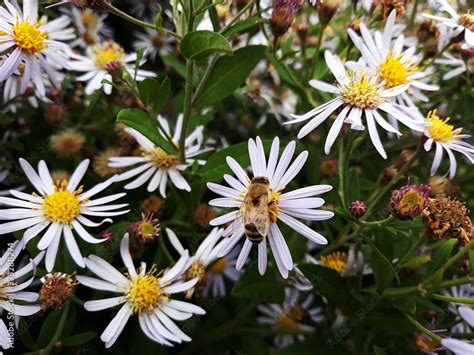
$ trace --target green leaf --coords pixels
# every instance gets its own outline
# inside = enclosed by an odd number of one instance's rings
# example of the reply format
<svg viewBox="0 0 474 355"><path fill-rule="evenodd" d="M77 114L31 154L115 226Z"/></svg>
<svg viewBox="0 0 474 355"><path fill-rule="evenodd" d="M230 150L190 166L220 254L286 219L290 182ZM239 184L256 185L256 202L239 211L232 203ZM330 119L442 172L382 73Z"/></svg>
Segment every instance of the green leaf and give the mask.
<svg viewBox="0 0 474 355"><path fill-rule="evenodd" d="M158 95L159 85L158 81L154 78L147 78L142 81L138 83L138 86L139 96L141 100L145 106L152 106L156 99Z"/></svg>
<svg viewBox="0 0 474 355"><path fill-rule="evenodd" d="M164 63L168 66L172 67L181 77L186 78L187 74L186 67L184 63L180 61L175 57L171 55L162 55L161 57Z"/></svg>
<svg viewBox="0 0 474 355"><path fill-rule="evenodd" d="M450 240L443 241L439 247L436 250L432 257L431 263L429 265L425 278L427 278L440 268L449 258L455 245L456 245L457 241L456 239L448 239Z"/></svg>
<svg viewBox="0 0 474 355"><path fill-rule="evenodd" d="M142 48L137 51L137 55L135 63L134 73L134 77L133 78L135 82L136 80L137 75L140 65L140 64L145 52L145 48Z"/></svg>
<svg viewBox="0 0 474 355"><path fill-rule="evenodd" d="M204 30L202 31L194 31L190 32L182 39L180 47L182 56L187 59L192 60L198 60L203 59L213 53L225 53L231 56L232 52L232 49L229 43L225 38L225 37L215 32Z"/></svg>
<svg viewBox="0 0 474 355"><path fill-rule="evenodd" d="M231 37L237 35L238 35L249 32L261 24L265 22L262 18L256 17L252 17L254 18L249 18L242 21L238 22L229 28L225 30L222 34L226 37Z"/></svg>
<svg viewBox="0 0 474 355"><path fill-rule="evenodd" d="M338 272L329 268L320 265L308 264L303 264L298 266L302 272L311 282L316 290L322 295L328 298L329 302L333 302L343 304L345 304L351 299L345 287L343 280Z"/></svg>
<svg viewBox="0 0 474 355"><path fill-rule="evenodd" d="M273 268L269 268L264 275L260 275L257 269L256 263L253 263L238 280L231 291L232 296L240 298L250 299L254 302L261 303L279 303L283 301L284 297L284 293L283 286L278 282L279 274Z"/></svg>
<svg viewBox="0 0 474 355"><path fill-rule="evenodd" d="M16 329L16 334L20 339L22 344L30 350L39 350L30 332L29 328L33 323L37 317L39 318L41 314L37 313L27 320L25 318L21 317L17 331ZM6 324L7 328L11 326L7 320ZM13 320L10 321L13 323Z"/></svg>
<svg viewBox="0 0 474 355"><path fill-rule="evenodd" d="M402 298L394 298L392 302L395 307L404 313L414 314L416 311L416 304L413 300L409 298L404 297Z"/></svg>
<svg viewBox="0 0 474 355"><path fill-rule="evenodd" d="M400 265L401 268L405 268L423 265L427 263L431 260L431 256L429 255L422 255L418 256L415 256L408 260L404 263Z"/></svg>
<svg viewBox="0 0 474 355"><path fill-rule="evenodd" d="M158 131L158 127L156 123L151 120L150 116L146 112L139 109L124 109L119 112L117 119L118 122L121 122L130 127L136 130L152 141L154 143L170 154L175 154L176 150L173 145L168 142Z"/></svg>
<svg viewBox="0 0 474 355"><path fill-rule="evenodd" d="M37 341L37 346L40 348L44 348L49 342L53 336L55 332L61 316L62 310L60 309L56 309L51 312L44 321L39 334Z"/></svg>
<svg viewBox="0 0 474 355"><path fill-rule="evenodd" d="M469 260L470 270L472 272L474 272L474 251L469 251L468 256L469 256Z"/></svg>
<svg viewBox="0 0 474 355"><path fill-rule="evenodd" d="M86 331L88 332L79 333L63 339L61 341L62 346L67 347L72 347L81 345L93 339L97 334L97 332L91 331Z"/></svg>
<svg viewBox="0 0 474 355"><path fill-rule="evenodd" d="M163 108L170 93L171 88L169 80L166 75L160 84L157 79L153 78L148 78L138 83L139 96L143 103L146 107L150 107L154 113L159 113Z"/></svg>
<svg viewBox="0 0 474 355"><path fill-rule="evenodd" d="M369 237L368 237L364 239L370 247L379 260L381 261L383 265L385 265L395 278L397 280L398 284L400 284L400 280L397 272L393 265L390 261L376 246Z"/></svg>
<svg viewBox="0 0 474 355"><path fill-rule="evenodd" d="M387 353L381 348L375 345L373 345L374 354L377 355L386 355Z"/></svg>
<svg viewBox="0 0 474 355"><path fill-rule="evenodd" d="M266 50L266 46L248 46L235 51L233 56L226 56L219 59L213 69L206 83L200 96L196 101L196 106L199 107L209 105L225 98L233 93L247 78L255 67L265 54Z"/></svg>

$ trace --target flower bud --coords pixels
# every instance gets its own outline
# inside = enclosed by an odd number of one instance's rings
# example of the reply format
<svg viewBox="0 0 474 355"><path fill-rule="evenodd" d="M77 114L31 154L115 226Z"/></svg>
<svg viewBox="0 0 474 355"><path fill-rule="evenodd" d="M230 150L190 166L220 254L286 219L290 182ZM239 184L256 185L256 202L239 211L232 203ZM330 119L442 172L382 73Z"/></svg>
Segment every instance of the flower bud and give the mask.
<svg viewBox="0 0 474 355"><path fill-rule="evenodd" d="M293 23L295 16L300 6L300 0L273 0L273 8L272 17L270 23L273 33L277 38L285 34Z"/></svg>
<svg viewBox="0 0 474 355"><path fill-rule="evenodd" d="M59 126L65 120L66 116L66 107L64 104L56 103L51 103L46 106L44 113L44 117L47 123L52 126Z"/></svg>
<svg viewBox="0 0 474 355"><path fill-rule="evenodd" d="M318 12L319 18L323 27L324 27L329 23L336 13L340 5L340 0L316 0L316 7Z"/></svg>
<svg viewBox="0 0 474 355"><path fill-rule="evenodd" d="M367 211L367 204L363 201L356 200L352 202L350 206L350 211L352 215L356 218L360 218L363 216L364 216Z"/></svg>
<svg viewBox="0 0 474 355"><path fill-rule="evenodd" d="M401 188L392 192L392 198L390 204L390 209L393 216L401 220L407 220L412 219L417 216L427 207L430 191L430 187L426 185L406 185Z"/></svg>

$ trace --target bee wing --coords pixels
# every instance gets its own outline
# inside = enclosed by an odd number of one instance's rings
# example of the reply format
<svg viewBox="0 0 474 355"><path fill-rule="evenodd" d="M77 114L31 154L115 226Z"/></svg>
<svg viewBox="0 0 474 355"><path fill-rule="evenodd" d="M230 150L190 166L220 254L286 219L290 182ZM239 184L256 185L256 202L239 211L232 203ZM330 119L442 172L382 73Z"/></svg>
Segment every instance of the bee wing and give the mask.
<svg viewBox="0 0 474 355"><path fill-rule="evenodd" d="M262 236L266 237L268 234L270 226L270 221L268 209L268 195L264 193L261 197L258 204L256 206L251 203L245 206L244 219L244 224L254 224L257 230Z"/></svg>

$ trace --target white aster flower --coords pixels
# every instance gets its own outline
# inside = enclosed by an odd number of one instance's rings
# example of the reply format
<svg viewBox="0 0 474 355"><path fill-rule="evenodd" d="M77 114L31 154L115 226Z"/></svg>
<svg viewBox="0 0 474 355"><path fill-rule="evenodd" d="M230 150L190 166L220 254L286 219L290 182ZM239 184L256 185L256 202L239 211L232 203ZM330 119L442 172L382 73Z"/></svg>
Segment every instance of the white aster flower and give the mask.
<svg viewBox="0 0 474 355"><path fill-rule="evenodd" d="M108 83L103 83L104 80L111 82L113 81L112 75L107 71L110 66L119 65L133 77L135 70L135 62L137 58L137 53L126 54L123 48L115 42L111 41L105 41L105 42L91 46L86 49L86 57L76 53L71 53L71 58L75 60L70 63L71 70L86 73L75 78L78 81L87 82L85 92L88 96L96 90L101 89L108 95L112 92L112 85ZM157 75L149 71L138 69L136 79L140 81L148 77L153 77ZM146 60L142 59L140 65L144 64Z"/></svg>
<svg viewBox="0 0 474 355"><path fill-rule="evenodd" d="M424 134L428 138L424 145L424 149L429 152L432 148L434 143L436 149L434 158L431 169L431 173L432 177L437 171L443 158L443 151L446 151L450 161L449 178L452 179L455 175L457 167L457 163L453 151L460 153L466 157L472 165L474 162L474 146L462 139L470 138L471 136L467 134L462 134L462 128L455 128L447 122L451 119L449 117L443 120L438 117L436 110L428 113L427 120L430 125L427 126Z"/></svg>
<svg viewBox="0 0 474 355"><path fill-rule="evenodd" d="M444 74L442 77L443 80L449 80L462 74L465 72L474 73L474 61L468 61L468 65L463 59L454 57L451 53L443 53L443 57L435 60L436 65L437 64L449 66L454 68Z"/></svg>
<svg viewBox="0 0 474 355"><path fill-rule="evenodd" d="M86 216L104 217L117 216L129 212L129 210L116 211L129 204L107 204L124 196L125 192L96 199L90 198L109 187L115 180L115 176L85 192L79 184L87 170L89 164L89 160L82 161L75 170L69 181L64 180L54 183L45 161L40 161L38 165L38 174L26 160L20 158L20 165L37 192L29 194L14 190L10 190L11 197L0 197L0 203L14 208L0 209L0 220L10 220L11 222L0 224L0 235L14 232L26 229L22 240L25 245L32 239L46 229L37 246L41 250L46 250L46 268L48 272L53 270L62 235L71 256L78 266L84 267L83 259L77 243L74 237L73 231L87 243L96 244L107 240L94 238L83 226L96 227L105 222L113 222L109 217L98 223L89 220Z"/></svg>
<svg viewBox="0 0 474 355"><path fill-rule="evenodd" d="M37 264L40 263L45 253L41 251L36 257L27 264L19 269L11 272L12 266L16 259L19 255L24 246L23 242L17 241L12 243L0 259L0 316L5 311L14 314L16 326L18 323L18 317L23 316L29 316L40 311L40 305L36 304L28 304L34 302L38 299L39 294L35 292L24 291L34 280L34 274L31 278L24 282L18 281L26 275L35 269ZM0 318L0 348L7 349L13 347L11 336L3 320ZM16 301L28 302L25 304L17 304Z"/></svg>
<svg viewBox="0 0 474 355"><path fill-rule="evenodd" d="M474 352L474 344L469 343L458 339L450 338L445 338L441 340L442 345L447 349L451 351L456 355L466 355L473 354Z"/></svg>
<svg viewBox="0 0 474 355"><path fill-rule="evenodd" d="M104 331L100 338L105 344L106 349L111 347L119 337L131 315L137 314L142 331L152 340L163 345L171 346L175 343L191 341L190 337L180 330L173 320L181 321L190 318L194 314L202 315L206 312L201 308L193 304L172 299L172 295L185 291L193 287L199 281L195 278L185 282L178 281L185 271L185 267L189 258L188 251L185 252L174 266L160 274L154 266L147 272L146 263L142 262L140 268L136 270L129 251L129 237L127 232L121 242L120 251L123 263L127 269L127 274L123 274L102 258L92 255L84 259L87 268L101 279L84 276L76 276L77 280L82 284L93 289L118 293L120 296L98 300L87 301L84 305L85 309L92 312L98 311L122 305L119 311Z"/></svg>
<svg viewBox="0 0 474 355"><path fill-rule="evenodd" d="M392 98L399 95L408 89L409 84L404 84L385 89L377 77L367 75L362 71L353 71L347 72L340 58L326 51L325 55L326 63L337 80L337 86L318 80L312 80L308 83L317 90L337 94L336 98L302 115L291 115L296 119L286 123L291 124L312 119L298 132L298 138L302 138L318 127L323 122L334 112L340 108L341 110L334 122L328 134L325 145L325 151L328 155L344 123L350 123L353 130L364 130L365 126L362 121L362 116L365 116L370 137L375 147L381 156L386 160L387 157L377 130L376 123L389 132L401 135L399 131L384 119L378 110L382 110L395 117L399 121L415 131L423 132L423 123L412 116L409 108L392 102Z"/></svg>
<svg viewBox="0 0 474 355"><path fill-rule="evenodd" d="M126 168L139 165L119 175L117 181L123 181L139 175L131 182L125 185L125 189L134 189L143 185L149 181L147 188L148 192L152 192L159 188L160 194L166 198L166 187L169 178L176 187L181 190L191 191L190 185L181 174L181 170L182 172L196 161L192 158L210 150L206 148L202 148L204 126L198 126L193 132L189 134L185 141L185 163L182 163L177 155L170 154L166 152L136 130L126 127L125 131L133 137L138 143L142 151L142 156L116 157L109 158L109 167L114 168ZM179 144L183 120L183 116L179 114L176 124L174 134L172 134L167 120L160 116L157 118L160 124L176 146ZM198 164L204 164L204 161L198 160ZM165 136L160 130L160 134L165 138Z"/></svg>
<svg viewBox="0 0 474 355"><path fill-rule="evenodd" d="M7 0L0 9L0 53L7 52L7 57L0 69L0 83L6 80L21 68L23 73L20 88L23 94L31 83L36 89L41 97L45 95L45 87L42 73L46 73L53 84L58 87L60 82L57 70L64 68L69 68L68 60L70 53L70 47L62 41L74 38L73 29L66 28L70 22L66 15L49 22L45 17L38 19L38 0L23 1L23 11L16 4Z"/></svg>
<svg viewBox="0 0 474 355"><path fill-rule="evenodd" d="M126 0L126 2L130 4L130 13L135 15L140 18L144 18L147 14L150 15L155 15L158 9L158 1L150 0Z"/></svg>
<svg viewBox="0 0 474 355"><path fill-rule="evenodd" d="M321 307L311 307L315 296L311 294L301 300L301 294L298 290L291 288L285 288L285 299L283 305L277 304L259 305L258 310L264 315L257 318L258 323L276 328L276 329L284 334L279 334L274 338L274 343L279 349L287 346L293 344L295 340L299 341L303 341L305 337L303 334L285 334L284 331L293 333L300 331L303 333L310 333L315 330L314 323L322 322L323 318Z"/></svg>
<svg viewBox="0 0 474 355"><path fill-rule="evenodd" d="M172 37L163 35L154 29L145 28L145 32L135 32L134 37L135 35L136 39L133 43L133 48L137 51L141 49L145 49L145 55L149 56L152 60L156 60L157 56L165 55L171 53L174 49L172 45L174 41Z"/></svg>
<svg viewBox="0 0 474 355"><path fill-rule="evenodd" d="M454 30L450 33L452 38L456 37L464 32L464 37L466 44L470 47L474 47L474 14L468 12L464 14L458 14L455 10L449 3L447 0L436 0L440 10L444 12L447 12L450 17L446 17L438 16L433 15L424 13L423 15L424 17L438 21L440 26L446 26Z"/></svg>
<svg viewBox="0 0 474 355"><path fill-rule="evenodd" d="M105 20L107 17L107 12L100 13L91 9L80 9L76 6L65 8L65 13L71 18L77 34L77 39L71 42L71 47L77 47L86 48L89 46L102 42L103 38L112 38L112 30L105 24Z"/></svg>
<svg viewBox="0 0 474 355"><path fill-rule="evenodd" d="M427 70L423 71L418 65L422 57L415 54L416 50L416 44L404 50L406 40L403 34L398 35L395 40L394 35L396 31L396 10L392 10L387 20L383 33L375 30L372 35L364 23L360 24L361 37L357 34L352 29L348 29L348 33L357 48L358 48L362 55L363 62L370 74L378 76L387 90L402 85L409 85L408 89L393 98L396 102L410 110L413 115L417 115L419 119L424 120L413 102L412 97L417 100L427 102L429 99L420 91L434 91L439 90L439 86L427 84L426 80L430 76L431 72ZM351 62L347 65L352 68L357 67L358 64ZM391 122L396 122L396 119L392 119Z"/></svg>
<svg viewBox="0 0 474 355"><path fill-rule="evenodd" d="M235 254L219 258L217 255L226 240L220 240L224 230L219 228L215 227L201 243L194 255L190 257L185 267L185 272L183 275L184 280L196 278L199 280L195 286L187 291L186 298L191 298L194 293L198 293L198 298L201 291L205 297L210 290L214 297L220 297L226 295L224 276L235 282L242 272L235 270L235 266L237 255ZM174 232L167 228L167 234L172 245L181 256L187 253Z"/></svg>
<svg viewBox="0 0 474 355"><path fill-rule="evenodd" d="M211 200L209 204L216 207L233 208L237 209L214 219L209 223L214 226L230 223L224 232L224 237L228 237L217 257L224 256L232 250L242 236L246 236L244 244L237 260L236 269L242 269L254 243L258 246L258 268L260 273L264 275L267 265L267 239L270 244L278 269L284 278L288 278L288 271L293 269L293 263L291 255L285 240L276 222L280 220L291 228L318 244L327 244L327 240L320 234L310 228L296 218L305 219L311 221L318 221L330 219L334 215L331 211L314 210L324 204L324 200L315 196L329 191L333 188L328 185L314 185L288 192L284 192L286 187L301 170L308 156L307 150L299 154L290 166L296 146L294 140L288 144L278 160L280 144L278 136L273 140L268 163L264 151L262 142L258 136L256 140L249 139L248 146L249 154L252 170L252 180L248 176L239 164L231 157L227 157L227 163L238 178L225 174L224 178L230 187L212 183L207 183L208 189L224 197Z"/></svg>

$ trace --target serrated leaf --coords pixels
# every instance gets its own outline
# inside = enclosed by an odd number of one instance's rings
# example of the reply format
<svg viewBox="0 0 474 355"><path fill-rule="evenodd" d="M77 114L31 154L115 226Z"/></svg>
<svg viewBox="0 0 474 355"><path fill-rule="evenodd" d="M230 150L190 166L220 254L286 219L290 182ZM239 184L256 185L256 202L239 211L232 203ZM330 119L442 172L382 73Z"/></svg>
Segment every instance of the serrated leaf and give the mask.
<svg viewBox="0 0 474 355"><path fill-rule="evenodd" d="M167 152L171 154L175 154L176 150L158 131L158 127L156 123L152 121L147 112L137 109L124 109L119 112L117 117L117 121L123 123L128 126L136 130L152 141L152 142L160 147Z"/></svg>
<svg viewBox="0 0 474 355"><path fill-rule="evenodd" d="M232 54L232 49L226 38L220 34L212 31L202 30L204 31L192 31L185 35L180 44L181 53L184 58L191 60L200 60L205 58L213 53L224 53L230 55Z"/></svg>
<svg viewBox="0 0 474 355"><path fill-rule="evenodd" d="M405 268L423 265L427 263L431 260L431 256L429 255L419 255L421 256L417 256L413 257L404 263L400 265L401 268Z"/></svg>
<svg viewBox="0 0 474 355"><path fill-rule="evenodd" d="M266 50L266 46L248 46L235 51L233 56L226 56L219 59L211 72L200 96L195 100L197 108L212 104L233 94L236 89L244 82L265 54Z"/></svg>

